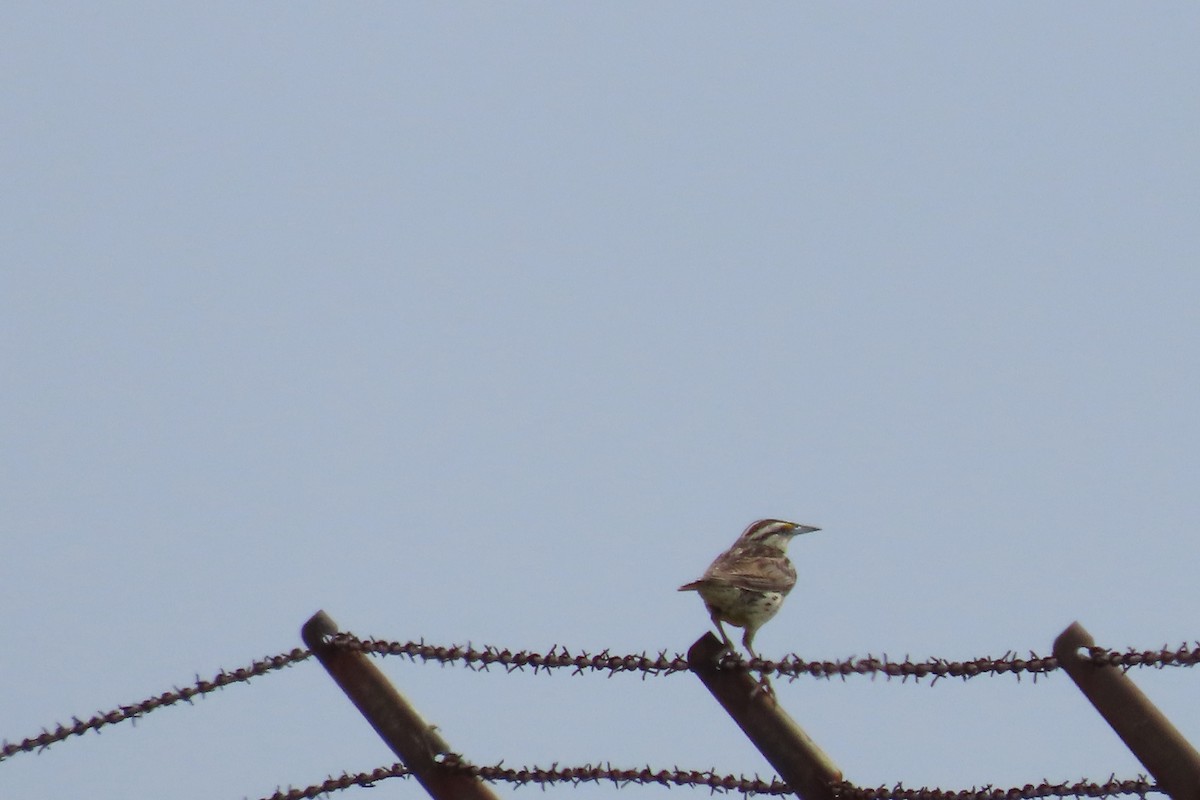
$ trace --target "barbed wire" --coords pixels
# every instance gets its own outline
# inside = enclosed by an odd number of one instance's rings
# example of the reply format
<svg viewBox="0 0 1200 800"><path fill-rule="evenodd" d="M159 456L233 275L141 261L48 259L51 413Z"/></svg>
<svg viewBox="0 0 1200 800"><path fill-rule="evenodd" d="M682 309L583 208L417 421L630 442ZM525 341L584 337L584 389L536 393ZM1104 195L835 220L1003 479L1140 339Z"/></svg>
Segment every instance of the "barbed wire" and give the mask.
<svg viewBox="0 0 1200 800"><path fill-rule="evenodd" d="M640 768L620 768L588 764L571 767L560 767L556 764L546 767L505 767L502 762L493 766L455 765L464 773L491 783L505 782L516 786L535 785L545 788L549 785L612 782L619 788L632 784L657 784L665 786L690 786L707 788L713 791L737 791L748 794L784 795L792 792L779 777L770 781L742 776L722 775L712 770L653 769L648 766ZM260 800L306 800L354 786L372 786L383 779L412 777L412 771L398 762L388 767L379 767L369 772L345 773L302 789L279 790Z"/></svg>
<svg viewBox="0 0 1200 800"><path fill-rule="evenodd" d="M1051 783L1044 780L1037 784L1026 784L1020 787L1000 788L989 785L969 789L951 790L927 787L917 788L905 788L901 783L891 787L859 787L847 782L835 786L835 796L843 800L1034 800L1047 797L1092 797L1099 798L1122 795L1137 795L1143 797L1150 793L1167 794L1165 790L1155 784L1149 782L1145 776L1140 775L1134 779L1118 779L1114 776L1103 782L1084 779L1074 783Z"/></svg>
<svg viewBox="0 0 1200 800"><path fill-rule="evenodd" d="M488 646L478 649L472 646L426 644L424 640L400 642L357 637L350 633L339 633L330 639L335 646L368 654L406 657L412 661L434 662L444 665L459 664L473 670L487 670L494 665L509 671L565 669L576 675L591 671L609 674L640 673L643 678L688 671L687 659L681 654L614 654L607 649L596 654L555 646L545 653ZM777 661L760 659L744 660L737 654L725 654L720 661L723 668L748 670L790 680L806 676L828 679L860 675L918 681L932 677L932 684L945 677L966 679L987 675L1031 675L1034 679L1060 668L1055 657L1030 653L1028 658L1018 658L1011 650L998 658L984 657L961 661L935 657L923 661L895 660L886 655L811 662L793 653ZM258 660L235 671L222 670L211 680L196 678L195 683L107 711L101 711L86 720L74 716L70 725L61 724L18 742L0 741L0 762L19 752L39 751L68 738L142 716L157 709L193 699L234 683L244 682L310 658L311 652L300 648ZM1200 662L1200 642L1191 647L1185 644L1173 649L1116 651L1099 647L1091 648L1088 655L1095 664L1126 669L1136 667L1194 666Z"/></svg>
<svg viewBox="0 0 1200 800"><path fill-rule="evenodd" d="M241 682L293 665L310 657L311 651L297 648L285 653L254 661L248 666L232 671L221 670L211 681L197 677L194 684L162 693L132 704L120 706L107 712L101 711L85 721L73 716L71 725L58 724L53 730L43 729L42 733L14 743L0 742L0 762L19 752L41 751L53 744L73 736L80 736L90 730L99 732L101 728L124 721L136 719L152 711L182 702L191 703L194 697L205 695L229 685Z"/></svg>
<svg viewBox="0 0 1200 800"><path fill-rule="evenodd" d="M483 647L426 645L424 640L403 642L359 638L349 633L340 633L331 638L331 643L342 648L370 654L403 656L415 661L461 664L471 669L487 670L494 664L510 671L530 669L535 671L567 668L577 675L586 671L607 672L610 676L623 672L640 672L644 676L667 675L688 670L687 658L679 654L668 656L664 650L652 657L648 653L616 655L607 650L597 653L579 652L572 654L567 647L552 646L546 653L523 650L513 651L492 646ZM1028 658L1020 658L1011 650L998 658L982 657L964 661L936 658L921 661L895 660L886 655L855 657L839 660L809 661L796 654L788 654L779 660L759 659L743 660L738 654L725 654L720 661L723 668L740 668L791 680L806 676L828 679L856 675L919 680L926 677L967 679L978 676L1011 674L1019 678L1026 673L1035 677L1060 669L1057 658L1030 653ZM1100 647L1091 648L1087 656L1098 665L1129 668L1136 666L1194 666L1200 662L1200 645L1199 641L1193 648L1185 644L1173 649L1116 651Z"/></svg>
<svg viewBox="0 0 1200 800"><path fill-rule="evenodd" d="M491 783L504 782L517 786L536 785L544 789L549 785L611 782L619 789L629 785L655 785L706 788L713 792L738 792L743 794L782 795L792 794L793 790L779 776L771 779L723 774L712 770L655 769L649 766L638 768L617 768L610 764L561 767L556 763L548 767L529 766L517 768L505 767L502 762L493 766L455 765L465 773ZM862 787L846 782L834 786L834 795L841 800L1035 800L1048 797L1105 797L1123 795L1145 795L1165 792L1142 776L1132 779L1119 780L1112 776L1105 782L1090 781L1026 784L1020 787L1000 788L989 785L977 788L954 790L927 787L908 789L899 784L892 787ZM379 767L369 772L345 773L301 789L279 790L259 800L307 800L355 786L370 787L385 779L411 777L413 772L398 762L388 767Z"/></svg>

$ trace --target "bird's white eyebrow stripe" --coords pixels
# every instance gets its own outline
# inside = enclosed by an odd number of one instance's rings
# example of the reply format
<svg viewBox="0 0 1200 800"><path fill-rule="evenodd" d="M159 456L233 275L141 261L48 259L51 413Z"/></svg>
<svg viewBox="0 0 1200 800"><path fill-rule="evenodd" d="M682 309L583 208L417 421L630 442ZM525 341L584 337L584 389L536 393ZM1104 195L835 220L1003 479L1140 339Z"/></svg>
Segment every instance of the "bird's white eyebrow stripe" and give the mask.
<svg viewBox="0 0 1200 800"><path fill-rule="evenodd" d="M788 530L797 526L793 523L780 520L761 520L751 524L743 533L741 537L750 538L756 538L783 530Z"/></svg>

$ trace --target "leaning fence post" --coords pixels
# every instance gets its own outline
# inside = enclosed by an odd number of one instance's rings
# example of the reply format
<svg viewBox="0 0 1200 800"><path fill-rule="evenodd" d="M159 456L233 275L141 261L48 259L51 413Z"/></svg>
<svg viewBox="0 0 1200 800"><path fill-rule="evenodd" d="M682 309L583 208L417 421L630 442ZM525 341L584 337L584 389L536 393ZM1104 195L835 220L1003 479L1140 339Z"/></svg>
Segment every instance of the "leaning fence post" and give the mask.
<svg viewBox="0 0 1200 800"><path fill-rule="evenodd" d="M409 769L434 800L498 800L489 788L478 779L456 768L461 761L433 727L427 724L397 691L365 654L335 646L328 639L339 631L335 623L324 611L319 611L302 627L302 638L317 658L385 742Z"/></svg>
<svg viewBox="0 0 1200 800"><path fill-rule="evenodd" d="M721 669L720 658L725 649L723 643L710 632L695 642L687 654L688 665L795 793L804 800L834 800L834 785L843 781L842 773L814 742L777 704L745 670Z"/></svg>
<svg viewBox="0 0 1200 800"><path fill-rule="evenodd" d="M1174 726L1119 667L1100 664L1081 653L1081 649L1095 647L1095 640L1078 622L1074 622L1055 639L1053 650L1058 662L1133 753L1154 777L1161 788L1175 800L1200 800L1200 755Z"/></svg>

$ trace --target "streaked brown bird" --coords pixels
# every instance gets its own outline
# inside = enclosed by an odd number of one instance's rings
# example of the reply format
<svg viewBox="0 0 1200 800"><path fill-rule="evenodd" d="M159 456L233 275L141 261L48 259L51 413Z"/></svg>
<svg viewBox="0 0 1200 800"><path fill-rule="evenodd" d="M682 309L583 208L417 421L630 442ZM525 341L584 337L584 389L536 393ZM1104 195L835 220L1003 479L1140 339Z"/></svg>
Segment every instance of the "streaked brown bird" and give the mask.
<svg viewBox="0 0 1200 800"><path fill-rule="evenodd" d="M796 571L786 554L787 545L794 536L821 530L817 527L773 519L763 519L749 525L730 548L715 559L700 579L681 586L678 591L697 591L703 600L727 648L732 652L734 647L723 626L723 621L744 629L743 643L752 658L758 658L751 644L758 629L776 614L784 599L797 583Z"/></svg>

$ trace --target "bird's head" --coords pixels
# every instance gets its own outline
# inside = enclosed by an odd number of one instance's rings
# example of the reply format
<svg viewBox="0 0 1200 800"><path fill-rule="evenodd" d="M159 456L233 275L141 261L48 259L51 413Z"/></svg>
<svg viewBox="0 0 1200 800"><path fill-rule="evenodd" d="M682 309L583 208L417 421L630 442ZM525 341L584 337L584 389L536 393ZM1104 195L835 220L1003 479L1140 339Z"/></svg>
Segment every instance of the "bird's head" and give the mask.
<svg viewBox="0 0 1200 800"><path fill-rule="evenodd" d="M818 527L781 520L773 519L766 519L756 521L747 527L739 539L739 544L755 544L785 550L791 539L795 536L820 530Z"/></svg>

